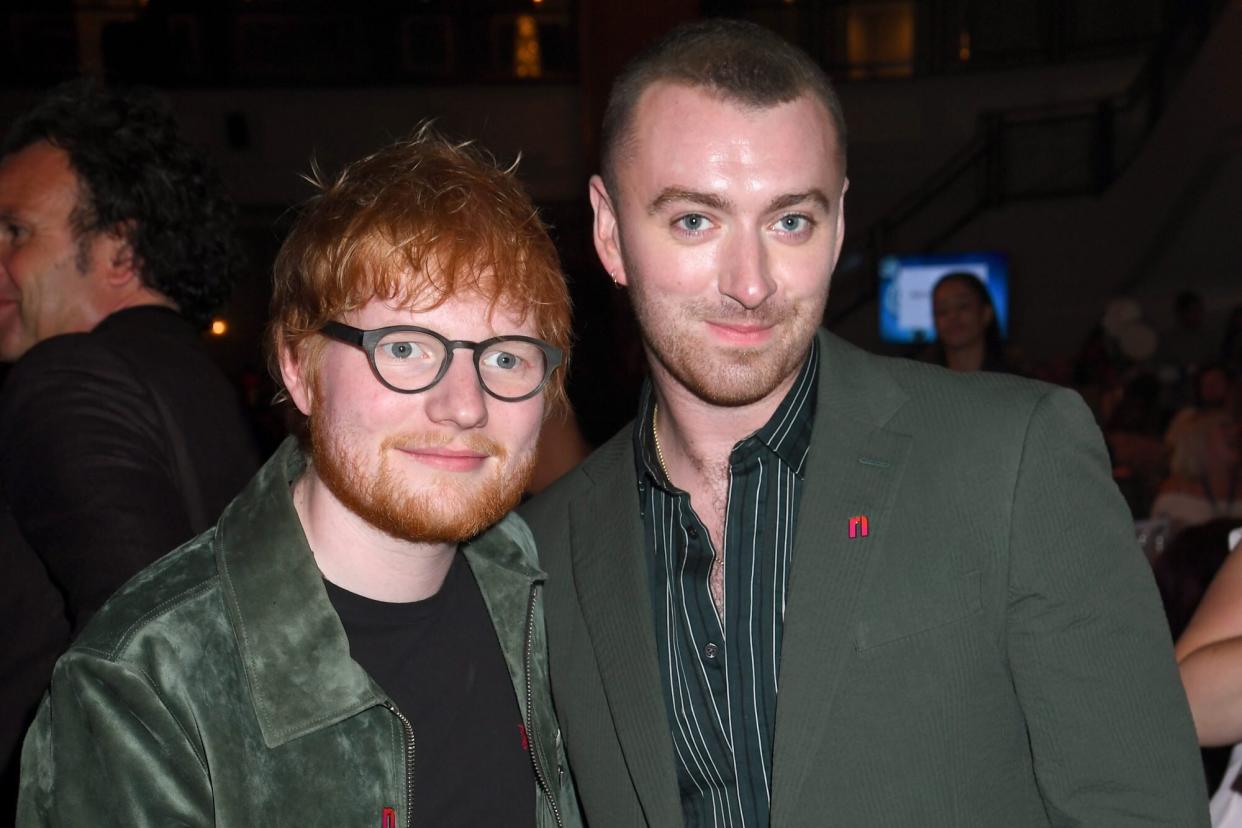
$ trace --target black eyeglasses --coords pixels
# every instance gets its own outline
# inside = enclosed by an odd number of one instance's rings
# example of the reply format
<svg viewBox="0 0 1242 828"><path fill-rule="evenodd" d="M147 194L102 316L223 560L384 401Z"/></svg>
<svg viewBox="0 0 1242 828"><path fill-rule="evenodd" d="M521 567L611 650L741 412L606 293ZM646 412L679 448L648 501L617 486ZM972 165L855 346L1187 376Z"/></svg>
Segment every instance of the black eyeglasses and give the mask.
<svg viewBox="0 0 1242 828"><path fill-rule="evenodd" d="M454 350L462 348L473 351L473 361L481 386L490 395L505 402L517 402L534 396L544 387L553 372L563 361L562 349L541 340L519 335L499 336L480 342L447 339L435 331L413 326L393 326L364 330L330 320L319 330L324 336L363 349L377 379L389 389L399 393L418 393L431 388L443 378L451 364Z"/></svg>

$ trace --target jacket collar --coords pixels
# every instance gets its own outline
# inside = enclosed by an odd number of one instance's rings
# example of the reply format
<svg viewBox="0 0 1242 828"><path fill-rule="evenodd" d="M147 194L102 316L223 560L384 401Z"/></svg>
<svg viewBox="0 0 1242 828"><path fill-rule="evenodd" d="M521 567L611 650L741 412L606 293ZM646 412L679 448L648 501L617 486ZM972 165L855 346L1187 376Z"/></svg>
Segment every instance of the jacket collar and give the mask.
<svg viewBox="0 0 1242 828"><path fill-rule="evenodd" d="M838 688L850 665L862 591L878 561L882 561L900 511L895 499L910 450L910 436L893 430L891 422L908 397L889 371L890 361L870 355L822 331L823 365L808 471L795 536L783 634L779 697L773 749L771 823L782 824L796 818L808 774L827 739Z"/></svg>
<svg viewBox="0 0 1242 828"><path fill-rule="evenodd" d="M305 458L294 437L287 439L222 515L216 532L215 549L227 611L234 628L252 699L265 743L272 748L340 720L385 700L382 691L350 656L345 632L327 594L292 501L291 485L305 470Z"/></svg>
<svg viewBox="0 0 1242 828"><path fill-rule="evenodd" d="M907 400L908 396L886 370L887 361L848 343L821 328L817 335L821 350L821 371L818 392L817 412L830 412L834 415L851 419L872 427L883 427ZM819 429L823 417L817 416L814 442L820 443L830 438Z"/></svg>
<svg viewBox="0 0 1242 828"><path fill-rule="evenodd" d="M221 517L214 542L227 613L235 630L251 696L265 743L271 748L338 722L359 711L386 702L387 696L350 656L348 639L330 601L292 501L291 484L305 471L306 459L294 438L287 439ZM494 528L463 548L481 583L520 580L526 583L542 580L528 528L515 516L509 516Z"/></svg>
<svg viewBox="0 0 1242 828"><path fill-rule="evenodd" d="M860 427L883 428L907 400L907 394L883 367L885 361L848 343L823 328L817 332L818 353L813 355L818 374L811 440L814 445L823 445L831 441L830 428L821 427L824 422L842 418L856 422ZM635 485L637 479L632 463L618 462L616 454L621 448L612 444L629 440L632 447L635 422L631 422L579 468L595 484L609 488ZM640 414L645 413L649 386L644 384Z"/></svg>
<svg viewBox="0 0 1242 828"><path fill-rule="evenodd" d="M512 583L522 582L525 586L546 581L546 575L539 565L534 539L527 525L515 512L511 512L491 528L477 537L462 545L462 550L483 592L488 593L484 572L492 572Z"/></svg>
<svg viewBox="0 0 1242 828"><path fill-rule="evenodd" d="M820 374L803 499L796 535L788 614L785 625L773 774L773 825L793 809L827 723L829 705L847 658L857 594L869 561L878 554L879 543L850 543L847 531L850 516L865 515L882 531L891 511L891 496L902 470L909 439L885 428L908 398L881 360L822 330L818 333ZM642 533L631 423L587 460L580 471L591 484L574 496L569 510L573 576L586 626L597 654L609 707L648 824L680 825L681 814L671 742L661 688Z"/></svg>

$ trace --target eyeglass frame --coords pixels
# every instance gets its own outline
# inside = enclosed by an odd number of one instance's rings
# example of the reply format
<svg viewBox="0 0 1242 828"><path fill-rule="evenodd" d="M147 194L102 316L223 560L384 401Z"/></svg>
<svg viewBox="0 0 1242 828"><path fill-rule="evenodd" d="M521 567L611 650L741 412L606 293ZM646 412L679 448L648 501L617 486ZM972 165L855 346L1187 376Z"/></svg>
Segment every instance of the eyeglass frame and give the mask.
<svg viewBox="0 0 1242 828"><path fill-rule="evenodd" d="M502 402L520 402L534 397L545 388L554 370L562 364L564 355L563 349L540 339L517 334L496 336L483 341L451 340L433 330L417 326L397 325L365 330L340 322L330 320L320 327L319 333L330 339L359 348L365 352L373 375L384 386L395 393L412 394L425 392L439 383L452 365L455 349L472 350L474 368L480 388L490 396ZM397 387L385 380L376 363L374 351L384 336L397 332L410 332L430 335L445 347L445 356L435 377L426 386L411 390ZM487 348L497 342L518 341L534 345L544 353L546 362L544 376L531 392L517 397L504 397L492 391L484 381L480 370L479 361Z"/></svg>

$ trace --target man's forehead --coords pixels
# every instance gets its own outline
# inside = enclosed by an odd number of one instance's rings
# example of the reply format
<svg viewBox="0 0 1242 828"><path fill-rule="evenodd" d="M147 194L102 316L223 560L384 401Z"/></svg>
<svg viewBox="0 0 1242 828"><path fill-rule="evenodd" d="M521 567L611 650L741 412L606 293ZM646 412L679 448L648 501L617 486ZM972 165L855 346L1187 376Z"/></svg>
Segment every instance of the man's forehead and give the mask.
<svg viewBox="0 0 1242 828"><path fill-rule="evenodd" d="M835 199L845 180L834 128L826 107L810 93L772 106L757 106L719 94L707 88L662 81L649 85L638 102L626 152L619 160L618 175L643 192L643 200L670 187L701 191L732 190L736 196L753 187L775 187L780 193L768 192L764 196L820 191Z"/></svg>
<svg viewBox="0 0 1242 828"><path fill-rule="evenodd" d="M28 145L0 158L0 210L7 212L37 205L52 206L59 203L70 207L77 202L78 180L66 152L43 141Z"/></svg>
<svg viewBox="0 0 1242 828"><path fill-rule="evenodd" d="M474 286L446 293L425 284L420 288L406 295L389 297L375 297L359 307L355 315L365 316L372 319L389 319L375 326L405 324L432 326L454 321L486 323L498 329L512 330L534 326L533 316L528 307L518 304L518 297L508 296L496 297Z"/></svg>
<svg viewBox="0 0 1242 828"><path fill-rule="evenodd" d="M64 150L45 141L38 141L15 150L0 158L0 168L7 174L25 173L44 175L74 176L69 156Z"/></svg>
<svg viewBox="0 0 1242 828"><path fill-rule="evenodd" d="M737 116L748 119L758 119L767 114L796 107L815 112L823 137L835 144L837 138L836 131L826 105L809 89L787 100L756 104L717 88L675 80L658 80L646 86L635 104L631 125L632 136L662 129L678 134L693 130L699 123L685 117L688 110L711 115Z"/></svg>

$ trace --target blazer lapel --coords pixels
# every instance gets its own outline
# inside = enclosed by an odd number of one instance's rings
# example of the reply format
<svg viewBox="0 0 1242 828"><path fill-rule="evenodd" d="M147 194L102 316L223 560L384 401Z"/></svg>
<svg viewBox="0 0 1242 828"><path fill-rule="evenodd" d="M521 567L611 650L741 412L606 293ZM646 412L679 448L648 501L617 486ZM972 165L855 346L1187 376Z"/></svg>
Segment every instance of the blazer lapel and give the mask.
<svg viewBox="0 0 1242 828"><path fill-rule="evenodd" d="M573 576L622 752L649 825L681 825L682 817L671 743L657 658L648 571L645 559L632 450L629 440L617 439L608 448L614 455L591 467L606 470L607 478L597 480L570 505Z"/></svg>
<svg viewBox="0 0 1242 828"><path fill-rule="evenodd" d="M834 695L852 652L858 598L870 561L878 558L894 513L892 500L909 446L909 437L882 428L906 398L877 360L821 332L823 355L813 439L799 512L784 625L775 732L771 824L790 824L805 776L823 744Z"/></svg>

